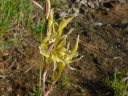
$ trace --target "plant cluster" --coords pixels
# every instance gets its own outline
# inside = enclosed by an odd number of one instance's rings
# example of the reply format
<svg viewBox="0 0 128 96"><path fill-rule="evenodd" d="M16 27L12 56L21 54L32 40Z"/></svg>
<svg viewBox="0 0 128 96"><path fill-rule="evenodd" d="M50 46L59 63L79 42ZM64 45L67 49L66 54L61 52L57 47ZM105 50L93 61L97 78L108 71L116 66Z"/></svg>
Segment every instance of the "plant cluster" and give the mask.
<svg viewBox="0 0 128 96"><path fill-rule="evenodd" d="M114 90L115 96L128 96L128 77L125 77L125 78L121 76L120 76L120 74L118 74L117 72L114 73L114 77L113 80L110 80L109 78L106 79L105 82L107 86L108 86ZM123 79L122 79L123 78Z"/></svg>
<svg viewBox="0 0 128 96"><path fill-rule="evenodd" d="M57 81L60 77L62 73L63 69L64 71L65 66L69 66L70 69L75 70L69 64L73 62L75 62L81 59L83 57L77 58L78 54L77 49L78 49L79 35L78 36L76 40L76 43L73 48L70 48L70 43L67 43L66 41L67 36L74 30L72 29L65 35L62 34L63 30L70 21L76 16L77 16L78 12L77 10L73 15L63 17L56 20L54 20L54 13L53 9L51 9L50 1L49 0L45 0L45 22L46 20L45 28L44 37L39 47L40 53L42 56L44 63L42 71L42 92L41 96L47 96L49 93L52 87ZM51 76L50 84L46 87L45 85L46 79L46 75L50 65L53 64L53 66ZM32 0L31 1L40 8L43 9L40 4Z"/></svg>

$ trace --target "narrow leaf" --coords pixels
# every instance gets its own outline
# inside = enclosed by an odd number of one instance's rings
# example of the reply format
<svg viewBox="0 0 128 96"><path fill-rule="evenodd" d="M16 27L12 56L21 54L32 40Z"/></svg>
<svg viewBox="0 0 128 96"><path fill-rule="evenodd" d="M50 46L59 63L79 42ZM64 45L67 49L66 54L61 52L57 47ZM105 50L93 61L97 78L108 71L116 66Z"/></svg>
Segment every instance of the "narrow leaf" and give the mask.
<svg viewBox="0 0 128 96"><path fill-rule="evenodd" d="M40 4L33 0L29 0L42 10L44 10Z"/></svg>

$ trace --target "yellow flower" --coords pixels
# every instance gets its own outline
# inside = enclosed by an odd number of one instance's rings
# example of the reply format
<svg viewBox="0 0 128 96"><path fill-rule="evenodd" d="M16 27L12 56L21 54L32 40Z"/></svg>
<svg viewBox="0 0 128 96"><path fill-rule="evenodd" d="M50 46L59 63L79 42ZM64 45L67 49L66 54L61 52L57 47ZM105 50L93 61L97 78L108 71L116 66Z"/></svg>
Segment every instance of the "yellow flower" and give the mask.
<svg viewBox="0 0 128 96"><path fill-rule="evenodd" d="M79 59L75 59L73 58L77 58L78 54L77 52L79 39L79 35L77 38L75 46L71 49L69 51L69 44L67 48L66 45L67 45L66 40L67 36L74 30L72 28L68 33L68 34L62 36L62 32L63 30L66 26L76 15L76 13L68 17L65 17L54 21L53 16L53 9L49 12L51 13L46 13L49 14L48 21L48 33L41 43L40 47L39 47L41 55L45 58L45 66L46 66L52 63L54 64L54 67L52 72L52 76L51 78L53 82L56 82L60 76L62 72L66 65L68 65L70 69L74 70L74 68L70 67L69 63L71 63L79 60L80 58L81 60L81 56ZM57 73L56 75L54 74Z"/></svg>
<svg viewBox="0 0 128 96"><path fill-rule="evenodd" d="M77 40L75 46L70 50L68 52L68 48L66 54L63 54L65 55L61 58L59 59L62 59L58 62L54 62L54 68L52 74L52 81L55 82L58 80L62 72L66 65L68 65L69 68L73 70L75 69L71 67L70 67L69 63L75 62L81 59L82 57L81 55L81 57L77 59L73 59L78 56L77 50L78 48L79 35L77 38ZM54 74L57 73L56 75Z"/></svg>
<svg viewBox="0 0 128 96"><path fill-rule="evenodd" d="M49 14L48 17L48 33L41 43L40 47L38 48L40 48L40 52L44 57L53 59L54 62L61 62L59 61L63 62L62 61L61 57L62 59L66 53L67 55L67 49L65 48L66 44L66 39L68 34L63 36L61 36L62 32L64 28L75 16L76 15L74 15L67 17L59 19L54 21L53 16L53 8L52 10L51 8L50 13L46 13ZM70 31L69 33L71 33Z"/></svg>

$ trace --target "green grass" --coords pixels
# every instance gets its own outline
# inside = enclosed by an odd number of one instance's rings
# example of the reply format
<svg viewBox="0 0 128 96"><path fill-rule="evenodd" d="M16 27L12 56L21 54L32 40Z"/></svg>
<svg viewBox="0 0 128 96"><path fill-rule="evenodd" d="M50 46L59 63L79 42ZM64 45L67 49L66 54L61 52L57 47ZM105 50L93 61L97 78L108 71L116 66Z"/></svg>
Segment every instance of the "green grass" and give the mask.
<svg viewBox="0 0 128 96"><path fill-rule="evenodd" d="M41 10L37 9L37 7L28 0L0 0L0 36L6 32L7 31L13 28L21 27L25 29L26 31L31 32L35 35L41 32L41 30L45 29L44 28L43 24L42 26L42 21L40 17L36 17L36 13L37 15L40 11L41 13ZM35 15L36 21L33 20L33 19ZM32 31L33 29L34 31L34 32Z"/></svg>
<svg viewBox="0 0 128 96"><path fill-rule="evenodd" d="M127 76L125 77L121 74L117 74L115 71L113 78L113 80L109 79L111 78L106 78L105 83L105 84L114 90L115 95L113 96L128 96L128 77Z"/></svg>
<svg viewBox="0 0 128 96"><path fill-rule="evenodd" d="M43 32L45 25L44 27L44 23L43 16L44 16L42 10L41 10L31 2L29 1L31 0L0 0L0 51L2 51L7 48L11 45L16 45L17 47L19 40L18 38L11 37L10 39L10 37L5 40L3 37L4 36L6 36L6 33L10 33L10 31L14 30L12 29L20 28L18 29L23 29L27 32L30 32L35 38L38 42L40 42L42 37L42 35L39 35Z"/></svg>
<svg viewBox="0 0 128 96"><path fill-rule="evenodd" d="M7 48L8 48L9 45L18 46L18 38L9 38L7 41L3 40L0 41L0 51L2 51Z"/></svg>
<svg viewBox="0 0 128 96"><path fill-rule="evenodd" d="M33 92L30 92L29 95L32 96L40 96L40 90L42 89L38 88L33 88Z"/></svg>
<svg viewBox="0 0 128 96"><path fill-rule="evenodd" d="M51 1L51 5L55 8L55 7L58 8L64 9L68 9L68 5L67 4L63 4L59 1L61 0L49 0Z"/></svg>
<svg viewBox="0 0 128 96"><path fill-rule="evenodd" d="M60 76L60 81L62 84L62 85L66 86L70 84L72 80L70 74L62 74L61 78Z"/></svg>

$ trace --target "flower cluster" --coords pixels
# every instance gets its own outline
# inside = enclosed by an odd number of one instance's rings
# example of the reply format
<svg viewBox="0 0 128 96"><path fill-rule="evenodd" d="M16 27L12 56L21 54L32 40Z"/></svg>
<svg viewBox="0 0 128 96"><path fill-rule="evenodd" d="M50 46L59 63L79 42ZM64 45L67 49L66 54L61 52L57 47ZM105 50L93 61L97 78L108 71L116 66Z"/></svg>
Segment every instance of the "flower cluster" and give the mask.
<svg viewBox="0 0 128 96"><path fill-rule="evenodd" d="M57 81L66 65L68 65L71 69L75 69L71 67L70 66L69 64L76 61L80 59L81 57L77 59L73 59L78 56L77 49L78 49L79 35L77 38L76 43L73 48L69 49L69 42L67 45L66 39L69 34L74 30L72 28L66 35L62 35L63 30L70 21L76 16L77 12L69 16L61 18L57 20L54 20L53 15L54 14L53 9L51 9L47 18L48 18L47 27L47 33L42 42L41 43L40 47L39 47L41 55L43 56L45 64L44 66L47 68L50 64L54 64L54 67L52 73L52 81Z"/></svg>
<svg viewBox="0 0 128 96"><path fill-rule="evenodd" d="M78 50L79 34L76 40L76 44L71 48L70 47L70 43L67 43L67 37L73 30L74 29L70 29L70 31L66 34L64 35L62 34L63 30L72 19L76 16L77 16L78 12L77 10L74 14L73 14L69 16L66 16L62 18L55 20L54 19L54 13L52 8L51 10L51 7L50 0L45 0L45 22L46 20L45 29L45 34L43 39L39 47L40 53L41 54L43 58L44 64L41 74L42 75L42 79L40 79L40 80L42 84L42 88L40 96L48 96L49 93L52 87L60 77L62 72L66 65L71 69L74 70L69 64L73 62L75 62L81 59L83 57L77 58L78 57L77 48ZM50 84L49 84L46 89L45 83L46 81L46 75L48 68L49 70L49 65L50 65L53 64L53 67L51 76L51 80ZM37 1L31 0L31 2L35 4L37 6L42 10L44 10L41 5L36 2Z"/></svg>

